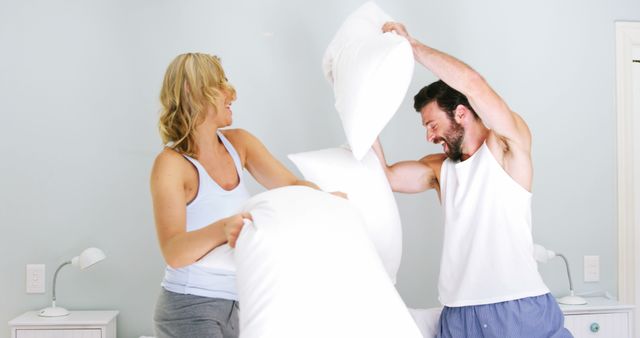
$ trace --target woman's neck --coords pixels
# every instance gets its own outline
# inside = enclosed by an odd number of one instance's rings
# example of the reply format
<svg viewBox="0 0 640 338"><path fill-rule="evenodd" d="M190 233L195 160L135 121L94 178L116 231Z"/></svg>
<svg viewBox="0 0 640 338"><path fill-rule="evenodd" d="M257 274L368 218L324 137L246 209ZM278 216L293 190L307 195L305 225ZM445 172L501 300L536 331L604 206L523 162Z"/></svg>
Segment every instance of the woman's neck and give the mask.
<svg viewBox="0 0 640 338"><path fill-rule="evenodd" d="M195 141L198 149L198 157L210 155L216 156L221 153L225 151L224 146L218 136L218 127L212 124L205 121L197 128L196 133Z"/></svg>

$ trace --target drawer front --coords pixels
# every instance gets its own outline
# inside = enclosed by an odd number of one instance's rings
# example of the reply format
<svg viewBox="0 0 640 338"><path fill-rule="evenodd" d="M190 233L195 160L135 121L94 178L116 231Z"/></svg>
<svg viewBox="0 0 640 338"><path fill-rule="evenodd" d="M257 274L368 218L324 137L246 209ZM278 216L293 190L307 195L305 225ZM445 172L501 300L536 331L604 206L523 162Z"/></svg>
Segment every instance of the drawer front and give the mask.
<svg viewBox="0 0 640 338"><path fill-rule="evenodd" d="M629 320L628 313L610 313L608 314L591 314L569 315L565 315L565 326L576 338L589 337L614 338L632 338L631 333L629 331Z"/></svg>
<svg viewBox="0 0 640 338"><path fill-rule="evenodd" d="M16 329L16 338L102 338L102 329Z"/></svg>

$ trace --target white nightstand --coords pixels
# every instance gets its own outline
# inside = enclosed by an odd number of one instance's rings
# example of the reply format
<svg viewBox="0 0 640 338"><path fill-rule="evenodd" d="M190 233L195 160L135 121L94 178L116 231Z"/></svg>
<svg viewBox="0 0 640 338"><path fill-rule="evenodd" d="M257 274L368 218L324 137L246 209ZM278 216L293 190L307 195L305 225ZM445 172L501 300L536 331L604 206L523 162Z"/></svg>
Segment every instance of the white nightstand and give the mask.
<svg viewBox="0 0 640 338"><path fill-rule="evenodd" d="M38 316L38 311L29 311L13 319L9 323L12 338L63 338L69 337L78 338L116 338L116 318L119 311L71 311L69 315L61 317L42 317Z"/></svg>
<svg viewBox="0 0 640 338"><path fill-rule="evenodd" d="M589 304L583 305L565 305L559 304L565 316L565 326L574 336L574 338L592 337L611 338L629 338L633 337L633 315L634 305L619 304L616 300L611 300L601 297L590 297L585 298Z"/></svg>

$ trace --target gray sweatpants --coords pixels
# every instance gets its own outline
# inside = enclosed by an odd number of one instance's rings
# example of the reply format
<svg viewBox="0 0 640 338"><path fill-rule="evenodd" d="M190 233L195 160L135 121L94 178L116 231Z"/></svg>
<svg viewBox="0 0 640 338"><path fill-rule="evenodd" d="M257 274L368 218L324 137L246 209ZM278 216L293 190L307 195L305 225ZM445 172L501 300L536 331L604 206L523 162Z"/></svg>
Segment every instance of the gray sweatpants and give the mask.
<svg viewBox="0 0 640 338"><path fill-rule="evenodd" d="M163 289L157 301L154 315L155 335L159 338L234 338L239 337L238 306L237 301L174 293Z"/></svg>

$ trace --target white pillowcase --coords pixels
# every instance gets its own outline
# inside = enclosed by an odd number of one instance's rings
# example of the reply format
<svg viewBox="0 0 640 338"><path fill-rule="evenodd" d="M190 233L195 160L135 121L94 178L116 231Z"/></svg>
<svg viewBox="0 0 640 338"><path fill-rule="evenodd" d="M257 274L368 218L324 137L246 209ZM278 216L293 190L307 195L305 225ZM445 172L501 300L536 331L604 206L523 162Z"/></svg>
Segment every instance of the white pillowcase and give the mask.
<svg viewBox="0 0 640 338"><path fill-rule="evenodd" d="M373 2L367 2L347 18L338 31L326 50L323 59L323 69L326 79L334 85L335 106L340 115L346 136L356 158L361 159L372 145L376 138L398 109L405 96L413 74L414 60L412 49L408 41L394 33L382 33L382 24L393 20Z"/></svg>
<svg viewBox="0 0 640 338"><path fill-rule="evenodd" d="M409 311L416 323L422 334L423 338L436 338L439 327L439 321L442 310L442 308L438 308L418 309L409 308Z"/></svg>
<svg viewBox="0 0 640 338"><path fill-rule="evenodd" d="M322 150L293 154L287 156L296 165L306 180L316 183L323 191L341 191L348 194L348 199L361 213L365 222L366 230L378 253L392 282L396 283L396 275L401 261L402 249L402 230L400 216L394 196L385 174L376 154L370 149L360 162L353 155L349 149L341 148L331 148Z"/></svg>
<svg viewBox="0 0 640 338"><path fill-rule="evenodd" d="M372 244L365 233L360 214L347 200L306 187L290 186L264 192L253 197L246 204L244 210L250 212L254 223L245 225L238 239L235 254L240 308L240 338L262 338L389 337L420 338L421 333L394 287L389 280Z"/></svg>

